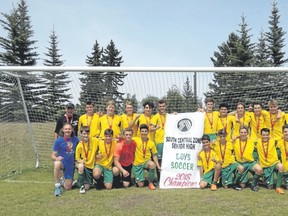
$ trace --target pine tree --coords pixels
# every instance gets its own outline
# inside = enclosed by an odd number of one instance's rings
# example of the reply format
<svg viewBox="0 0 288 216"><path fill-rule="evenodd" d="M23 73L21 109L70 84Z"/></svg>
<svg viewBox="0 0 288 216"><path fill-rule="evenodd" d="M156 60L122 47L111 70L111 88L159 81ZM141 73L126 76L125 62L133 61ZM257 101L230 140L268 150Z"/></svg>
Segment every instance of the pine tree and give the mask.
<svg viewBox="0 0 288 216"><path fill-rule="evenodd" d="M192 86L190 81L187 75L186 79L185 83L184 81L183 91L182 95L184 100L183 103L183 111L186 112L193 112L197 110L197 100L195 104L195 94L193 92Z"/></svg>
<svg viewBox="0 0 288 216"><path fill-rule="evenodd" d="M169 89L165 98L167 105L167 112L170 113L176 112L181 113L185 112L184 111L183 102L184 104L184 99L179 89L176 85L174 85L170 88Z"/></svg>
<svg viewBox="0 0 288 216"><path fill-rule="evenodd" d="M123 79L128 75L123 72L105 72L103 76L104 80L105 94L105 100L109 100L113 99L116 103L117 106L120 106L121 102L122 102L124 93L122 93L118 91L118 87L123 85L124 83ZM120 52L116 47L112 39L110 42L104 50L102 57L103 65L106 66L120 67L123 62L122 60L122 56L119 56Z"/></svg>
<svg viewBox="0 0 288 216"><path fill-rule="evenodd" d="M36 41L32 39L34 33L32 29L30 18L28 15L28 10L26 2L23 0L19 0L21 1L17 4L17 8L13 8L10 14L2 13L4 19L0 20L1 25L7 33L7 37L0 37L0 45L3 49L0 55L0 60L1 64L5 65L22 66L31 66L35 65L37 60L38 54L37 54L35 45ZM21 83L28 112L31 121L36 121L40 111L31 107L42 103L41 95L43 93L40 91L42 87L38 77L35 73L25 72L18 73L21 78ZM14 104L13 110L14 108L16 113L24 107L21 104L22 102L15 98L11 98L9 103ZM14 91L13 88L8 88L7 91Z"/></svg>
<svg viewBox="0 0 288 216"><path fill-rule="evenodd" d="M72 95L68 93L70 89L68 85L71 82L67 73L62 71L48 71L43 73L41 77L44 79L44 83L46 87L45 90L45 95L42 97L45 99L43 109L47 115L48 112L50 115L48 119L53 121L56 120L59 115L59 110L62 110L64 105L68 102ZM47 47L47 53L44 53L47 58L45 59L43 64L46 66L61 66L65 63L61 59L62 55L59 54L58 42L58 38L54 29L53 29L49 37L50 41L49 42L49 47Z"/></svg>
<svg viewBox="0 0 288 216"><path fill-rule="evenodd" d="M87 101L91 101L96 104L94 105L99 108L103 111L105 106L104 95L105 87L104 89L103 82L103 72L96 72L88 71L86 72L81 72L82 77L80 78L81 84L80 100L81 104L85 104ZM102 47L101 49L96 39L94 46L93 44L93 46L91 56L87 56L86 61L85 61L88 66L103 66L102 59L103 48Z"/></svg>
<svg viewBox="0 0 288 216"><path fill-rule="evenodd" d="M231 107L235 107L236 102L242 101L245 97L246 102L252 99L250 95L251 91L254 90L255 80L258 80L258 75L251 73L240 73L236 72L228 73L219 73L215 72L213 82L209 84L210 90L204 95L213 97L219 102L226 102ZM231 67L248 67L254 65L254 43L251 43L251 35L249 35L250 28L248 28L248 25L244 16L242 16L241 19L240 30L237 31L239 35L235 33L230 34L227 42L218 47L221 52L214 52L214 57L216 57L211 59L215 67L223 66L222 67L228 66Z"/></svg>

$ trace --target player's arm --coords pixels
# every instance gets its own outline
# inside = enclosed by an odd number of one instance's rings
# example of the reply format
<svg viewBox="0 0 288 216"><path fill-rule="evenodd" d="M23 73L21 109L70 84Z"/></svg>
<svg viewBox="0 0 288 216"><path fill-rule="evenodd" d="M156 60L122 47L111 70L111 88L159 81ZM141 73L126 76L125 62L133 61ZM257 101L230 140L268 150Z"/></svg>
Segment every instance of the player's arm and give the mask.
<svg viewBox="0 0 288 216"><path fill-rule="evenodd" d="M64 157L58 156L58 152L56 151L52 151L51 155L51 159L55 161L61 161L63 158Z"/></svg>

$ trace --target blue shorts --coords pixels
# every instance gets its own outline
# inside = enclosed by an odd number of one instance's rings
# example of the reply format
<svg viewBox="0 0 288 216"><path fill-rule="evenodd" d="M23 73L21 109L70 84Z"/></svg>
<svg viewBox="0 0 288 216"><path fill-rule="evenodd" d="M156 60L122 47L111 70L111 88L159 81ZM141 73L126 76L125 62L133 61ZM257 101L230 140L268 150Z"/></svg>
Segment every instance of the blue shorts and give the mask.
<svg viewBox="0 0 288 216"><path fill-rule="evenodd" d="M66 179L73 179L74 175L75 166L74 165L74 161L73 164L68 163L64 161L61 161L63 166L63 171L65 180Z"/></svg>

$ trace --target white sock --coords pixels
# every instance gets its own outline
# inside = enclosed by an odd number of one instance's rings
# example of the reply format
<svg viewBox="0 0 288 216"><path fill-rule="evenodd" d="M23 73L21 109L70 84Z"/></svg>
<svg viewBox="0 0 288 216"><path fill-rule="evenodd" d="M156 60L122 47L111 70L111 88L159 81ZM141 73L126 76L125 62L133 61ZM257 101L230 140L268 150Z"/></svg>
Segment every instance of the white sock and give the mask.
<svg viewBox="0 0 288 216"><path fill-rule="evenodd" d="M55 186L56 188L61 186L60 183L55 183Z"/></svg>

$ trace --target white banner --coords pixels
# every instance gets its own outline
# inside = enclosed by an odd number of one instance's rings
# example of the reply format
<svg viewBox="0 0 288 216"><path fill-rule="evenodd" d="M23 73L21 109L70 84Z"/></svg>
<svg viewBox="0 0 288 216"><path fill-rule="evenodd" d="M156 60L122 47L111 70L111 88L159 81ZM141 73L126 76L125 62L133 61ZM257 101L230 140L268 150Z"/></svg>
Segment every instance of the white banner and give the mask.
<svg viewBox="0 0 288 216"><path fill-rule="evenodd" d="M164 142L162 163L161 168L162 168L160 182L160 189L181 188L199 188L200 176L199 168L197 166L197 154L202 150L202 145L201 138L203 134L204 124L204 113L200 112L195 112L191 113L168 114L166 120L165 135Z"/></svg>

